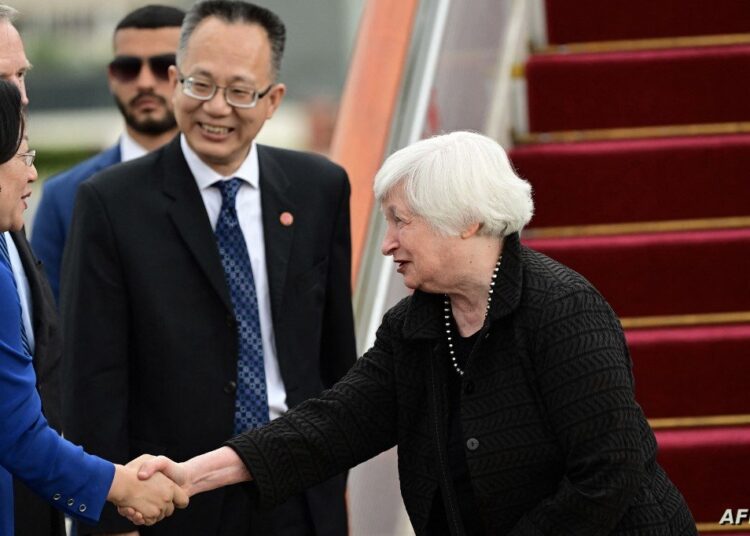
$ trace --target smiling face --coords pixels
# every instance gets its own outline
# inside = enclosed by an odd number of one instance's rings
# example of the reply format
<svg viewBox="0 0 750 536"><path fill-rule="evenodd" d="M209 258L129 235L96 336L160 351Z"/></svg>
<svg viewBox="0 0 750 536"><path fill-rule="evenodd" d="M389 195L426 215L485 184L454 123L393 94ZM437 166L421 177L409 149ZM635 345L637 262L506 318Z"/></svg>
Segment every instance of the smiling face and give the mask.
<svg viewBox="0 0 750 536"><path fill-rule="evenodd" d="M30 67L30 63L26 57L20 35L14 26L7 21L0 21L0 78L13 83L18 87L21 93L23 107L29 104L25 88L25 77L27 72Z"/></svg>
<svg viewBox="0 0 750 536"><path fill-rule="evenodd" d="M171 103L172 88L167 77L161 78L151 70L147 61L141 68L137 76L131 80L116 76L117 72L110 68L108 76L110 89L125 120L129 130L149 135L157 135L177 129ZM176 27L164 27L154 29L124 28L117 31L114 38L114 50L116 58L129 57L139 58L143 61L151 57L170 54L174 55L177 49L180 29Z"/></svg>
<svg viewBox="0 0 750 536"><path fill-rule="evenodd" d="M396 186L383 200L382 207L387 226L385 236L381 245L383 255L392 256L398 267L397 271L403 276L405 285L409 288L434 293L445 293L451 291L455 282L450 268L456 264L454 253L460 250L460 237L443 236L431 227L428 222L411 211L400 186Z"/></svg>
<svg viewBox="0 0 750 536"><path fill-rule="evenodd" d="M15 231L20 230L24 224L24 211L28 208L26 200L31 194L31 183L37 179L37 172L34 166L27 166L23 158L15 155L0 166L0 231L10 230ZM17 153L25 153L29 151L28 141L24 138Z"/></svg>
<svg viewBox="0 0 750 536"><path fill-rule="evenodd" d="M253 141L267 119L271 118L281 102L285 91L284 84L275 84L268 94L259 100L254 108L246 109L232 107L227 103L222 89L217 89L216 94L209 101L200 101L183 93L181 84L178 79L180 74L185 77L195 76L223 87L236 84L264 91L273 81L270 44L265 29L258 24L227 23L215 17L209 17L200 23L191 36L179 67L170 69L170 81L174 89L173 98L177 122L189 145L204 162L220 174L228 176L238 169L246 157Z"/></svg>

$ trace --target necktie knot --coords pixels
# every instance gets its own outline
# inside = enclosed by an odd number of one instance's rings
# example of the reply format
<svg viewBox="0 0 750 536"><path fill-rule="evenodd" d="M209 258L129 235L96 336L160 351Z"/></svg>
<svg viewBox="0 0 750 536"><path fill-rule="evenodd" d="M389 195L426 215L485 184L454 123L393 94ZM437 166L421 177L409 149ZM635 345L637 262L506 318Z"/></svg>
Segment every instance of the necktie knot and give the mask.
<svg viewBox="0 0 750 536"><path fill-rule="evenodd" d="M231 179L219 181L213 184L221 192L222 198L222 206L226 206L235 207L236 197L239 190L243 182L242 179L236 177Z"/></svg>

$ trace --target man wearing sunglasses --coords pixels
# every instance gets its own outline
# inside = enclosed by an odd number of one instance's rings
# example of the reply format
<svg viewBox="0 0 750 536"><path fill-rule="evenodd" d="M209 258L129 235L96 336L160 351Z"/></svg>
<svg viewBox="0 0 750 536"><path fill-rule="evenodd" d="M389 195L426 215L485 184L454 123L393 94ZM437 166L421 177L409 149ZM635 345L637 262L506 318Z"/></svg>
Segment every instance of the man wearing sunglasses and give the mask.
<svg viewBox="0 0 750 536"><path fill-rule="evenodd" d="M109 65L108 76L110 90L125 121L125 129L116 145L64 172L46 181L33 226L32 243L35 252L43 263L55 296L59 297L61 263L63 250L72 216L76 192L79 184L99 171L112 165L139 157L162 146L176 135L177 128L172 107L168 70L174 63L184 11L174 7L158 5L147 5L128 14L116 26L113 41L115 57Z"/></svg>
<svg viewBox="0 0 750 536"><path fill-rule="evenodd" d="M108 168L80 186L64 260L61 306L66 344L63 361L64 421L67 437L112 460L129 460L143 453L164 454L180 461L220 445L238 431L259 426L330 387L346 373L356 358L351 297L350 188L346 171L323 157L258 144L255 137L280 106L286 90L279 76L286 35L284 23L270 10L242 1L213 0L196 3L185 16L176 63L169 73L179 137L141 159ZM258 508L251 488L242 485L199 496L188 508L143 532L143 536L343 536L348 533L342 474L266 512ZM124 532L134 527L114 512L105 510L96 532Z"/></svg>

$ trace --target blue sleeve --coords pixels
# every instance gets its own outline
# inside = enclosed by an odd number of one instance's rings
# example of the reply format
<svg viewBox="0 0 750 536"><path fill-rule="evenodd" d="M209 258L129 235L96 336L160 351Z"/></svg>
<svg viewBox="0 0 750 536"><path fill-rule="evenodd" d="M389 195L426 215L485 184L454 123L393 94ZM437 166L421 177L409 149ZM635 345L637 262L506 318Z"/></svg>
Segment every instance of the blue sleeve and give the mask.
<svg viewBox="0 0 750 536"><path fill-rule="evenodd" d="M32 229L31 242L32 248L38 259L42 262L55 298L59 301L59 291L62 257L66 236L66 227L63 214L58 203L59 192L52 188L49 181L44 184L43 194L37 209Z"/></svg>
<svg viewBox="0 0 750 536"><path fill-rule="evenodd" d="M114 476L114 464L86 453L81 448L65 440L49 427L41 411L41 403L35 385L36 381L31 360L22 349L20 330L19 304L12 274L6 265L0 263L0 465L14 476L25 482L32 490L68 515L90 523L98 521Z"/></svg>

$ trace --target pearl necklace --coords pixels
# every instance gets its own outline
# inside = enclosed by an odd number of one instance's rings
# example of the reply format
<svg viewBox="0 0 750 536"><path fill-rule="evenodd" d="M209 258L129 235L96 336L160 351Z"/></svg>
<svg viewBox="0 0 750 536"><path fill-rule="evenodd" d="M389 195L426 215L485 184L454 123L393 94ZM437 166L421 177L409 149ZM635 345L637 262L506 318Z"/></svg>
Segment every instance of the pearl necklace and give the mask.
<svg viewBox="0 0 750 536"><path fill-rule="evenodd" d="M450 323L451 308L449 296L445 295L444 305L446 334L448 343L448 349L453 367L460 377L464 375L464 370L460 368L455 354ZM488 298L485 312L484 321L486 321L490 308L496 280L500 267L502 259L502 255L500 255L494 269L489 288Z"/></svg>

